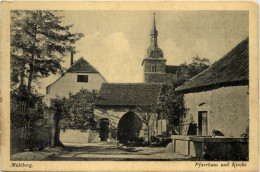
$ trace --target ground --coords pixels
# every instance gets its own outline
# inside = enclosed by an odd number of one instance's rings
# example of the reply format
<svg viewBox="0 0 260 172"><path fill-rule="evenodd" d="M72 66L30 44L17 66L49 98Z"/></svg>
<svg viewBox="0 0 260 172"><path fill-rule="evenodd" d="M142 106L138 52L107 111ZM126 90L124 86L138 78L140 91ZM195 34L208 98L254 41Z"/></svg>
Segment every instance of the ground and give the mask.
<svg viewBox="0 0 260 172"><path fill-rule="evenodd" d="M65 144L65 148L47 148L41 151L27 152L19 153L12 156L12 160L31 160L54 161L167 161L171 160L180 161L194 160L194 158L185 155L175 154L166 154L166 147L135 147L134 150L128 150L130 149L125 147L121 148L117 148L117 144L114 142L110 143L106 142L99 142L97 143L90 143L82 145L69 144Z"/></svg>

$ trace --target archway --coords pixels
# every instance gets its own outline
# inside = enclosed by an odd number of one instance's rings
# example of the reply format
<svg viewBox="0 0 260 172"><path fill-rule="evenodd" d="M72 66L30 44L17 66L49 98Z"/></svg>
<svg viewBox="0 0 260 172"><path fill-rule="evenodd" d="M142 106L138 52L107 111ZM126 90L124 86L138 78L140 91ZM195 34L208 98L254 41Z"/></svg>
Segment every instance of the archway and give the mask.
<svg viewBox="0 0 260 172"><path fill-rule="evenodd" d="M100 129L100 137L101 141L107 141L107 140L109 136L109 120L107 118L103 118L99 120L101 121L99 123Z"/></svg>
<svg viewBox="0 0 260 172"><path fill-rule="evenodd" d="M128 112L121 117L118 123L118 134L117 132L119 142L123 143L127 143L128 141L132 141L137 138L139 137L140 130L142 129L143 124L141 118L133 112L129 111L131 112Z"/></svg>

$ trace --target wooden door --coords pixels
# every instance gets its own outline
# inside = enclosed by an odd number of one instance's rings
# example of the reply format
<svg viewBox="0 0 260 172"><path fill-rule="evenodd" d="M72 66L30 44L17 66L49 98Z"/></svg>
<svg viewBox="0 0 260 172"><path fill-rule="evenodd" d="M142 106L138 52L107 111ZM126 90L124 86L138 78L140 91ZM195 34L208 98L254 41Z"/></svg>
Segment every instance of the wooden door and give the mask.
<svg viewBox="0 0 260 172"><path fill-rule="evenodd" d="M207 111L201 111L200 113L199 111L198 118L198 134L203 136L207 136L208 134L208 122L207 115Z"/></svg>

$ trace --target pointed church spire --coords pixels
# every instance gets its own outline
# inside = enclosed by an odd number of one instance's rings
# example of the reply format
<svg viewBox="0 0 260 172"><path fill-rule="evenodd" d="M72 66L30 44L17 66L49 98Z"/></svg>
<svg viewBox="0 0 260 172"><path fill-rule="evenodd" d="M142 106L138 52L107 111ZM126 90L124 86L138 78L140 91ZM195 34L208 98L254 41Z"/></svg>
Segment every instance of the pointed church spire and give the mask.
<svg viewBox="0 0 260 172"><path fill-rule="evenodd" d="M151 41L151 45L153 46L157 46L157 40L158 32L156 28L155 12L154 14L153 27L150 33Z"/></svg>
<svg viewBox="0 0 260 172"><path fill-rule="evenodd" d="M150 45L147 50L147 57L150 58L163 58L163 51L158 47L157 40L158 32L156 28L156 25L155 14L154 12L154 16L152 29L150 33Z"/></svg>
<svg viewBox="0 0 260 172"><path fill-rule="evenodd" d="M155 12L153 13L154 15L153 28L156 32L157 31L156 28L156 23L155 16Z"/></svg>

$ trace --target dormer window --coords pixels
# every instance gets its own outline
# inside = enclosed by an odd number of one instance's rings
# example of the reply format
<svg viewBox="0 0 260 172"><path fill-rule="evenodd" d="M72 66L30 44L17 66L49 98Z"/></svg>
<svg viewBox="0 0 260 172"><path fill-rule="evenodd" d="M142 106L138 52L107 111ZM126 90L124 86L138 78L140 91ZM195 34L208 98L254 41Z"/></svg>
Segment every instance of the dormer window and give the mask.
<svg viewBox="0 0 260 172"><path fill-rule="evenodd" d="M77 82L88 82L88 75L77 75Z"/></svg>
<svg viewBox="0 0 260 172"><path fill-rule="evenodd" d="M157 71L156 65L152 65L151 68L152 66L152 70L150 71L154 72L158 72Z"/></svg>

